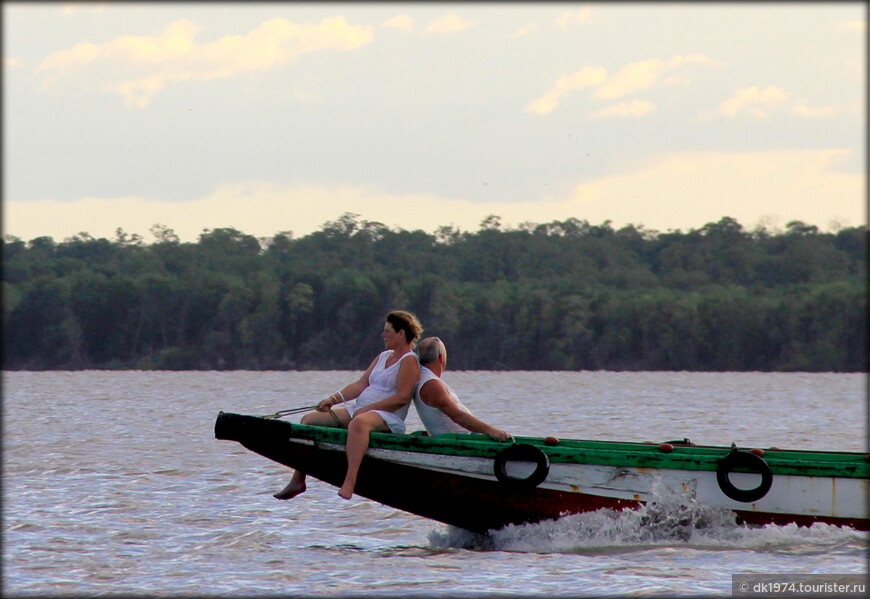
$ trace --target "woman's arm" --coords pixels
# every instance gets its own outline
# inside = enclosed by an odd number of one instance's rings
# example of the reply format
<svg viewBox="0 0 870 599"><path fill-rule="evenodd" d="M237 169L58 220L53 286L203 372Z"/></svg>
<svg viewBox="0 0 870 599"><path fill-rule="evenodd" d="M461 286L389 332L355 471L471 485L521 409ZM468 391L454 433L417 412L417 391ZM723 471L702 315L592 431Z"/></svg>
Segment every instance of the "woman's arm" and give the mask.
<svg viewBox="0 0 870 599"><path fill-rule="evenodd" d="M373 410L379 410L393 412L401 408L410 402L413 394L416 383L419 377L420 368L416 358L410 356L406 358L402 358L397 376L397 393L391 396L368 405L360 409L355 411L354 416Z"/></svg>
<svg viewBox="0 0 870 599"><path fill-rule="evenodd" d="M369 381L369 377L377 362L378 358L376 357L364 373L355 381L345 386L339 391L334 393L329 397L319 402L316 409L321 412L325 412L336 405L355 399L368 387Z"/></svg>

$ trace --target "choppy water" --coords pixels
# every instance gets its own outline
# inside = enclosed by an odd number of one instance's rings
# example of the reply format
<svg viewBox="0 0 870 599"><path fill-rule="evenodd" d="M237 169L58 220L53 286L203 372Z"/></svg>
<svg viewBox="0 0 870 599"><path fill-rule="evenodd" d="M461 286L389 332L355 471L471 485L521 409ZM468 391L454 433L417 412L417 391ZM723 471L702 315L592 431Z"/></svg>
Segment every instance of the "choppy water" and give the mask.
<svg viewBox="0 0 870 599"><path fill-rule="evenodd" d="M509 527L485 536L474 535L358 498L344 503L330 486L310 478L308 493L287 503L270 496L287 482L289 471L231 442L214 440L213 424L219 410L261 415L315 402L358 375L351 372L109 372L3 373L3 596L134 594L161 595L489 595L731 595L732 573L782 573L856 574L866 572L868 534L824 525L751 528L734 525L727 515L691 505L690 525L663 491L658 516L653 527L641 512L583 514L536 525ZM477 415L517 435L639 441L688 437L702 444L866 451L865 376L852 374L447 372L447 379ZM408 431L422 428L412 409Z"/></svg>

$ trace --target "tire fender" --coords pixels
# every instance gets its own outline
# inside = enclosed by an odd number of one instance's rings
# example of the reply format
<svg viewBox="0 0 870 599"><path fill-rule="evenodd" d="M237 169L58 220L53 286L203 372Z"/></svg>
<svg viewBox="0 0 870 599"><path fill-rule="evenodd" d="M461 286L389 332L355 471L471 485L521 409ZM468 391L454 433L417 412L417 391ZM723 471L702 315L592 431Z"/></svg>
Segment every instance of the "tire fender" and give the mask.
<svg viewBox="0 0 870 599"><path fill-rule="evenodd" d="M515 444L507 448L498 454L494 461L494 474L501 483L518 488L532 488L536 487L545 480L549 472L549 460L546 454L539 448L530 444ZM506 471L506 464L512 461L527 461L536 463L536 469L527 478L518 478L508 475Z"/></svg>
<svg viewBox="0 0 870 599"><path fill-rule="evenodd" d="M757 455L747 452L732 450L727 456L721 459L717 467L717 481L720 488L725 495L734 500L746 503L754 502L764 497L768 492L772 485L773 476L769 466L764 459ZM760 474L762 478L760 483L757 487L749 489L741 489L732 484L728 476L738 467L746 468L754 473Z"/></svg>

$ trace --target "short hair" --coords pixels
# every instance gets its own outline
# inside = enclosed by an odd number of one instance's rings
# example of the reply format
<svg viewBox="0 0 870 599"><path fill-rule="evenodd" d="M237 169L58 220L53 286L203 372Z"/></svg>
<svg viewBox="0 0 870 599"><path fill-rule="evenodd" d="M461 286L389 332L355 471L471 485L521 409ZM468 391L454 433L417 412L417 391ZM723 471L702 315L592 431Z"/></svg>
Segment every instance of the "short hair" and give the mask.
<svg viewBox="0 0 870 599"><path fill-rule="evenodd" d="M406 340L413 346L424 330L415 315L409 312L396 310L389 313L385 320L390 323L396 332L400 331L404 331Z"/></svg>
<svg viewBox="0 0 870 599"><path fill-rule="evenodd" d="M428 337L420 342L419 351L418 350L420 364L423 365L436 361L442 354L442 350L444 346L443 342L437 337Z"/></svg>

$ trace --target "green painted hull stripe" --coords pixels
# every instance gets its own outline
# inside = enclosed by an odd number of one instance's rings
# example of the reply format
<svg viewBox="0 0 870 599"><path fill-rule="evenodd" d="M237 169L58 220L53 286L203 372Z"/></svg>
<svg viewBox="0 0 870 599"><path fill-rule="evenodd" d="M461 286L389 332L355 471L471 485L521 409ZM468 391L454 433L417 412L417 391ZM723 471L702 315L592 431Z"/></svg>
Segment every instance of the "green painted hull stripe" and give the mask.
<svg viewBox="0 0 870 599"><path fill-rule="evenodd" d="M547 455L551 464L587 464L611 466L700 471L715 471L719 462L731 449L723 447L690 447L674 446L672 453L664 453L654 444L576 440L561 440L557 446L547 446L541 437L514 437L516 443L525 443L537 446ZM849 478L870 478L870 464L863 453L765 450L764 458L774 475L792 475ZM385 433L371 433L370 447L427 454L494 458L510 444L492 441L487 436L474 434L445 434L432 438L416 433L401 435ZM309 439L317 443L345 444L347 430L303 425L280 421L287 426L291 437Z"/></svg>

